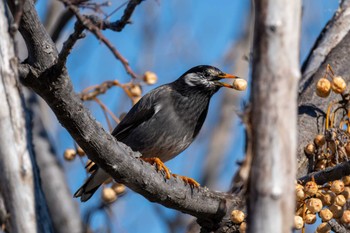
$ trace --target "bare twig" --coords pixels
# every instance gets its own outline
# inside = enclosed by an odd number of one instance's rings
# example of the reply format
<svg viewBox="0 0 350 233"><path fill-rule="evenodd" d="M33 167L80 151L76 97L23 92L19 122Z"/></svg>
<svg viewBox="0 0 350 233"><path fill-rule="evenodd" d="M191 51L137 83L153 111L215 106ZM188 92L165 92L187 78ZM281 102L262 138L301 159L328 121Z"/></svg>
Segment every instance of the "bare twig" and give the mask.
<svg viewBox="0 0 350 233"><path fill-rule="evenodd" d="M74 31L64 43L61 51L59 54L57 65L56 69L60 70L62 69L66 62L67 58L69 55L73 47L77 41L78 40L85 37L85 34L83 34L84 27L78 20L75 24Z"/></svg>
<svg viewBox="0 0 350 233"><path fill-rule="evenodd" d="M79 21L83 24L85 28L91 32L101 41L110 49L115 57L116 58L121 62L127 72L132 78L137 79L138 77L136 73L132 70L128 62L122 55L114 46L101 32L99 27L95 26L91 20L91 19L80 14L79 9L68 0L61 0L75 15Z"/></svg>

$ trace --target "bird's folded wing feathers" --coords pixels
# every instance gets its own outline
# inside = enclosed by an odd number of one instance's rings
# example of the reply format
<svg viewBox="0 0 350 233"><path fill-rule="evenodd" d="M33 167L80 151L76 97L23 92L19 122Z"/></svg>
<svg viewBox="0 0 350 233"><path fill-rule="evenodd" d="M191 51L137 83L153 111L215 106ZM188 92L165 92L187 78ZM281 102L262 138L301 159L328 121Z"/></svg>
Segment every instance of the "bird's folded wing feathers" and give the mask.
<svg viewBox="0 0 350 233"><path fill-rule="evenodd" d="M119 141L121 141L130 134L132 130L144 122L148 120L154 115L155 111L155 103L151 104L150 105L151 101L145 95L138 103L133 106L133 107L113 131L111 134Z"/></svg>

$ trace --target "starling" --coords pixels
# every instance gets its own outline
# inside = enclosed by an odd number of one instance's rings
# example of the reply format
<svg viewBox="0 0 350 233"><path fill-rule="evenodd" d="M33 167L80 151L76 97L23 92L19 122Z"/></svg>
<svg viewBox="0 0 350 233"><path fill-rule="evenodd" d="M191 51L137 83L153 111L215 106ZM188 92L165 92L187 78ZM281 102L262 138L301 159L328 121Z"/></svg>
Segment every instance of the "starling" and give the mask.
<svg viewBox="0 0 350 233"><path fill-rule="evenodd" d="M136 103L111 133L117 140L126 144L134 151L138 151L142 154L141 159L157 165L158 170L164 170L166 174L166 178L170 179L170 172L162 163L173 158L183 151L191 144L198 134L206 118L211 97L222 87L234 88L233 86L219 81L224 78L237 78L236 76L224 73L217 68L206 65L202 65L191 68L179 78L173 82L156 88L145 95ZM96 165L92 174L79 190L74 194L74 197L81 197L82 202L88 201L102 183L109 178L108 174ZM197 182L190 178L179 176L186 182L195 186L200 186Z"/></svg>

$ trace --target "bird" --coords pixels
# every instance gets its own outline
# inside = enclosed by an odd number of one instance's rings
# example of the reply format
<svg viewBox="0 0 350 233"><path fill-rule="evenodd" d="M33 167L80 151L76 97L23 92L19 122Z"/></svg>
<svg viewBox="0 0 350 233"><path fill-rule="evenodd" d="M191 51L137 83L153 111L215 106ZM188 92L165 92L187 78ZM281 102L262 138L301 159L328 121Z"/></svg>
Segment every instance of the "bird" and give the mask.
<svg viewBox="0 0 350 233"><path fill-rule="evenodd" d="M164 170L167 179L171 178L170 171L163 163L169 161L190 146L200 131L206 118L211 97L222 87L235 88L230 84L219 81L226 78L237 79L237 76L225 73L215 67L207 65L199 65L190 69L173 82L159 86L146 94L135 104L120 122L111 133L117 140L129 146L133 151L137 151L142 154L141 159L156 165L158 170ZM83 202L88 201L102 183L110 177L107 173L96 165L94 165L92 174L82 186L75 192L74 197L79 198ZM183 176L179 176L183 180L196 188L199 184L194 179ZM172 174L173 177L178 175Z"/></svg>

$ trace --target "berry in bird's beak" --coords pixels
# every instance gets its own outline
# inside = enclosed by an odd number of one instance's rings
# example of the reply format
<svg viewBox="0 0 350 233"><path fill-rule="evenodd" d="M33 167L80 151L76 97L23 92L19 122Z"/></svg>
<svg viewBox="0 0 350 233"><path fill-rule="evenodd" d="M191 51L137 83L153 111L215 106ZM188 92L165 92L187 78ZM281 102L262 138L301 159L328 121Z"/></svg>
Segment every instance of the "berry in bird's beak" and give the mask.
<svg viewBox="0 0 350 233"><path fill-rule="evenodd" d="M219 75L218 74L218 78L223 79L229 78L234 79L232 84L224 83L225 82L216 81L216 84L222 87L232 88L233 89L241 91L245 90L247 86L247 84L246 80L240 78L234 75L224 73Z"/></svg>

